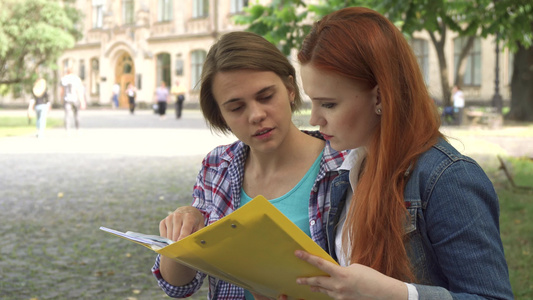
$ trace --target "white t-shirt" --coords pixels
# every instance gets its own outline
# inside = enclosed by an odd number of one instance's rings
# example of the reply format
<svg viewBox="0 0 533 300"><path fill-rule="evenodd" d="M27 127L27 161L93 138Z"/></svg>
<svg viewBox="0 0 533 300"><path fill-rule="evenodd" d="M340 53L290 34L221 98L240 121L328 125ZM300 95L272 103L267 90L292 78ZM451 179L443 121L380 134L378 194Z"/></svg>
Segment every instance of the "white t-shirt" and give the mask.
<svg viewBox="0 0 533 300"><path fill-rule="evenodd" d="M345 253L345 251L349 251L349 249L345 249L345 247L343 247L342 234L343 229L346 218L347 211L350 206L353 193L357 185L358 177L356 174L358 174L363 160L366 155L366 150L363 148L358 148L351 151L345 159L343 163L339 168L339 170L346 170L350 172L349 177L350 184L351 188L347 192L346 198L346 202L341 213L335 237L335 250L340 266L349 266L350 262L349 257L351 256L350 253Z"/></svg>
<svg viewBox="0 0 533 300"><path fill-rule="evenodd" d="M459 90L455 92L453 96L454 107L463 108L464 108L465 104L464 93L460 90Z"/></svg>
<svg viewBox="0 0 533 300"><path fill-rule="evenodd" d="M113 94L118 95L120 91L120 86L118 84L114 84L112 88L112 90Z"/></svg>
<svg viewBox="0 0 533 300"><path fill-rule="evenodd" d="M335 237L335 251L340 265L345 267L351 264L349 257L350 257L349 249L343 249L342 234L347 212L350 206L352 197L358 181L358 175L360 171L362 161L366 156L366 148L358 148L350 151L343 163L339 168L339 170L346 170L350 171L349 178L351 188L346 195L346 202L340 217ZM418 292L415 286L405 282L408 290L408 300L419 300ZM347 253L343 252L346 250Z"/></svg>
<svg viewBox="0 0 533 300"><path fill-rule="evenodd" d="M64 100L67 102L74 102L74 103L79 101L78 97L78 93L79 94L83 93L83 88L81 80L79 77L73 74L66 74L61 80L61 86L63 87L64 91Z"/></svg>

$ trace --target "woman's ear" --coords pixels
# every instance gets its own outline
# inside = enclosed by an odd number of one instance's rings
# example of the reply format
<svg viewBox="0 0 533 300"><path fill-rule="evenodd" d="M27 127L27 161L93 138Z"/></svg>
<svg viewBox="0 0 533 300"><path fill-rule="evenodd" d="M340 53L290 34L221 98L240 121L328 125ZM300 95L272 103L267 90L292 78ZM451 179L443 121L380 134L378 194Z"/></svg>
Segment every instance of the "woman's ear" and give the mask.
<svg viewBox="0 0 533 300"><path fill-rule="evenodd" d="M372 90L371 92L374 100L375 105L381 105L381 97L380 90L378 85L376 85Z"/></svg>
<svg viewBox="0 0 533 300"><path fill-rule="evenodd" d="M289 74L288 79L288 84L286 85L286 89L287 87L290 102L293 103L295 98L295 80L293 76Z"/></svg>
<svg viewBox="0 0 533 300"><path fill-rule="evenodd" d="M375 111L377 115L381 115L382 113L382 106L381 95L380 90L378 85L376 85L376 87L371 91L375 106Z"/></svg>

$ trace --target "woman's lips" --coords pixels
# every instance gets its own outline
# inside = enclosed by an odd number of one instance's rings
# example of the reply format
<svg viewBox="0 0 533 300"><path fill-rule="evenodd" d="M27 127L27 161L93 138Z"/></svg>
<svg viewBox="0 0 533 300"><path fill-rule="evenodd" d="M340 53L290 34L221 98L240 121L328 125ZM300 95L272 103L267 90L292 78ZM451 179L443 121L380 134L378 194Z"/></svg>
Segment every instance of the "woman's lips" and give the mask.
<svg viewBox="0 0 533 300"><path fill-rule="evenodd" d="M333 136L329 135L326 134L321 132L321 133L325 140L329 140L332 139Z"/></svg>
<svg viewBox="0 0 533 300"><path fill-rule="evenodd" d="M253 136L253 137L260 138L266 138L270 136L273 130L273 128L263 128L265 129L258 130Z"/></svg>

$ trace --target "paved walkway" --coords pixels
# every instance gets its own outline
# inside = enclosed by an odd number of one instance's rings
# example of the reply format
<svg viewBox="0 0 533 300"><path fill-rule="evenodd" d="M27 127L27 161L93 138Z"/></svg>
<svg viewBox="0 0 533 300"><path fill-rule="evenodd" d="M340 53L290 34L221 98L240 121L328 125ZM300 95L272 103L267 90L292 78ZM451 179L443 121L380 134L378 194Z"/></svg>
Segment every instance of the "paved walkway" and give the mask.
<svg viewBox="0 0 533 300"><path fill-rule="evenodd" d="M127 110L87 110L80 113L81 123L79 132L72 130L69 134L62 128L47 129L45 139L37 139L33 136L23 136L0 139L0 153L49 153L54 154L65 153L137 155L146 156L177 156L200 155L205 154L217 145L233 142L236 137L213 134L207 127L199 111L184 111L182 119L176 120L172 110L165 120L161 120L156 114L146 110L137 111L133 116ZM57 109L51 111L50 117L62 119L64 111ZM24 115L25 111L0 111L0 114L19 115Z"/></svg>
<svg viewBox="0 0 533 300"><path fill-rule="evenodd" d="M190 203L192 190L201 161L207 152L217 145L231 143L236 138L211 134L199 111L185 110L182 120L175 120L171 112L164 121L147 109L131 115L125 110L82 110L80 131L67 134L63 128L47 129L45 139L37 139L32 135L0 138L0 237L0 294L3 299L166 299L150 272L155 255L145 248L108 235L98 230L99 226L157 234L159 221L172 209ZM533 129L525 127L504 128L499 131L448 127L442 130L457 148L481 162L483 166L492 164L497 167L496 154L533 157ZM63 110L52 110L51 117L63 118ZM24 111L0 111L0 114L25 115ZM306 125L306 116L296 119L297 124ZM205 299L205 288L194 299Z"/></svg>
<svg viewBox="0 0 533 300"><path fill-rule="evenodd" d="M104 226L124 231L134 231L158 235L158 223L171 210L190 203L193 185L203 157L216 145L231 143L236 138L214 135L208 130L199 111L184 111L183 119L177 120L170 114L164 121L150 111L139 111L131 116L127 110L89 110L81 112L81 130L68 133L62 128L48 129L43 140L32 135L0 138L0 237L0 299L166 299L150 272L155 255L145 248L101 232L98 228ZM25 111L0 111L4 115L24 115ZM63 110L52 110L51 117L63 118ZM206 292L204 287L193 299L205 299Z"/></svg>
<svg viewBox="0 0 533 300"><path fill-rule="evenodd" d="M0 153L82 153L154 156L180 156L203 155L217 145L230 143L236 139L232 136L226 136L212 133L207 127L200 112L196 110L186 110L182 119L176 120L171 109L166 119L161 120L151 111L145 110L137 111L134 116L124 109L118 110L102 109L81 111L81 128L79 132L72 132L69 136L63 128L47 129L46 139L38 140L31 136L12 137L0 139ZM445 127L441 130L449 137L452 144L465 154L475 156L479 154L499 154L511 156L519 156L533 157L533 129L529 126L513 126L497 130L485 129L481 127ZM0 111L4 115L25 115L25 110ZM50 117L63 119L63 110L56 109L51 112ZM297 120L297 124L308 129L305 117Z"/></svg>

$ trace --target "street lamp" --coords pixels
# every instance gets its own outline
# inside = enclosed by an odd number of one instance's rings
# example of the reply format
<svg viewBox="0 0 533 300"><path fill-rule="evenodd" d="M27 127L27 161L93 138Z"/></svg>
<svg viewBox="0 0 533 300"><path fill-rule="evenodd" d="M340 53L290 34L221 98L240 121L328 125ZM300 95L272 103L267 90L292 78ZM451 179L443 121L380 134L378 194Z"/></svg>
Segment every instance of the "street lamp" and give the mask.
<svg viewBox="0 0 533 300"><path fill-rule="evenodd" d="M499 92L499 51L499 43L500 35L498 32L496 35L496 42L495 53L496 57L495 62L495 92L492 101L492 105L496 110L496 112L500 114L502 113L503 101L502 97Z"/></svg>

